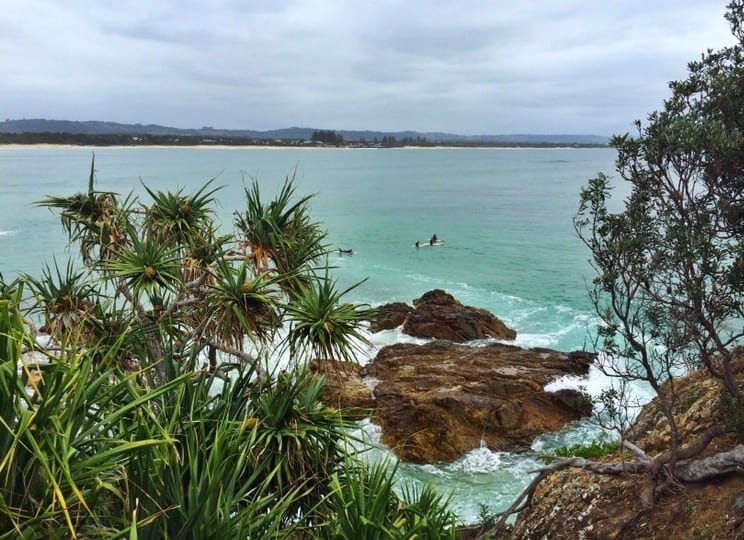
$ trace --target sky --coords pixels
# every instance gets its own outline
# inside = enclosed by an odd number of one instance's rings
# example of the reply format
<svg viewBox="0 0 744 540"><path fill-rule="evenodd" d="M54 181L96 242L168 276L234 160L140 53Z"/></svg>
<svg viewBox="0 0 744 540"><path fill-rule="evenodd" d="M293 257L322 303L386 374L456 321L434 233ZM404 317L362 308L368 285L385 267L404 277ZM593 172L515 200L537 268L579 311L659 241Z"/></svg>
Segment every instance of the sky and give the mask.
<svg viewBox="0 0 744 540"><path fill-rule="evenodd" d="M735 43L724 16L726 0L446 0L320 0L306 1L210 0L4 0L0 16L0 119L40 118L158 124L181 128L270 129L300 126L318 129L441 132L463 134L578 134L611 135L632 131L632 122L661 107L670 93L667 82L686 78L687 64L709 48L718 49Z"/></svg>

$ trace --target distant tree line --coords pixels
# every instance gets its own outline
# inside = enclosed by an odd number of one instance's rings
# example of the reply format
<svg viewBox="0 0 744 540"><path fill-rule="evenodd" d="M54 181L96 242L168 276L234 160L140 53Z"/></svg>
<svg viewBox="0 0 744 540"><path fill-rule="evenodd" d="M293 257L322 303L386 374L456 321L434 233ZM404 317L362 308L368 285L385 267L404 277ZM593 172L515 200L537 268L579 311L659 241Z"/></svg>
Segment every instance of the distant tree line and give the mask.
<svg viewBox="0 0 744 540"><path fill-rule="evenodd" d="M86 146L189 146L212 145L241 146L295 146L308 143L306 138L267 138L243 136L163 134L141 133L117 133L99 134L56 132L0 132L0 144L52 144ZM388 135L368 141L362 138L358 140L345 140L341 133L331 130L315 130L310 141L326 145L386 148L408 146L428 146L443 145L453 147L517 147L546 148L565 147L567 144L530 142L520 143L470 141L434 141L422 136L407 136L399 139L392 135ZM577 144L569 145L575 147L607 147L602 144Z"/></svg>
<svg viewBox="0 0 744 540"><path fill-rule="evenodd" d="M311 136L311 140L317 142L321 142L325 144L340 145L344 143L344 140L342 135L333 130L315 130Z"/></svg>
<svg viewBox="0 0 744 540"><path fill-rule="evenodd" d="M263 139L244 137L230 137L220 136L210 137L189 135L125 134L88 134L53 132L24 132L22 133L0 133L0 144L53 144L91 146L146 146L159 145L166 146L224 145L233 146L258 145L285 145L289 146L298 144L302 141L286 139Z"/></svg>

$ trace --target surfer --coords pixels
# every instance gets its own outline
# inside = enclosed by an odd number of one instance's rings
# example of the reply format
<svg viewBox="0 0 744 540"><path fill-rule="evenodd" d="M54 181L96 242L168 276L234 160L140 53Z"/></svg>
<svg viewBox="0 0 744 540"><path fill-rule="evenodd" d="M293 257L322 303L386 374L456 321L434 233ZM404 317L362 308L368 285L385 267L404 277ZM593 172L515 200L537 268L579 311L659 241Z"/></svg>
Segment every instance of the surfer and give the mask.
<svg viewBox="0 0 744 540"><path fill-rule="evenodd" d="M338 252L343 255L344 254L352 254L352 249L346 249L338 248Z"/></svg>
<svg viewBox="0 0 744 540"><path fill-rule="evenodd" d="M415 246L417 249L420 248L420 242L418 241L416 241Z"/></svg>
<svg viewBox="0 0 744 540"><path fill-rule="evenodd" d="M435 234L433 234L429 242L430 245L434 245L438 240L437 235Z"/></svg>

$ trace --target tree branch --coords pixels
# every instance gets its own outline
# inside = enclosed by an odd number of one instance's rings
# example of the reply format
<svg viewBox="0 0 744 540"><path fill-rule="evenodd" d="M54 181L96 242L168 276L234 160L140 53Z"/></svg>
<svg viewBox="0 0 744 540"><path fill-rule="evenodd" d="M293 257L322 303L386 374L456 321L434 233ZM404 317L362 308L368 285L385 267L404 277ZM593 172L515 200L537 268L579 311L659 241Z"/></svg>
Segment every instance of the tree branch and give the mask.
<svg viewBox="0 0 744 540"><path fill-rule="evenodd" d="M489 530L484 532L483 536L497 533L505 524L510 515L521 511L530 504L534 491L542 480L552 473L566 468L573 467L597 474L610 475L649 473L656 474L663 466L671 461L672 456L670 452L661 453L652 459L641 449L628 441L623 441L623 446L632 452L637 459L632 461L600 462L579 457L561 458L546 466L536 470L538 474L517 497L509 508L499 515L501 519ZM676 457L677 464L670 476L678 481L689 482L702 482L734 472L744 472L744 445L738 445L735 449L698 460L688 461L678 461L693 457L703 451L713 438L725 433L725 427L719 424L706 430L696 442L679 450ZM550 459L554 456L544 456Z"/></svg>
<svg viewBox="0 0 744 540"><path fill-rule="evenodd" d="M698 460L679 464L676 469L675 475L679 480L687 482L701 482L713 479L729 473L744 473L744 445L740 444L730 451L720 453Z"/></svg>

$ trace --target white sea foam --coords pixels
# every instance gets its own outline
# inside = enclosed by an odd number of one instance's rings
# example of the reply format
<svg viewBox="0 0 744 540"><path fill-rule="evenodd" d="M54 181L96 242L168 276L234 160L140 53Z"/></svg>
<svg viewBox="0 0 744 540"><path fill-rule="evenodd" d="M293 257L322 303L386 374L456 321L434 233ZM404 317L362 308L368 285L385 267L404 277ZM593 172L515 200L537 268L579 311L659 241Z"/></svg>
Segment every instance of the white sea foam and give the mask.
<svg viewBox="0 0 744 540"><path fill-rule="evenodd" d="M5 237L11 237L16 235L18 231L14 230L0 230L0 238Z"/></svg>
<svg viewBox="0 0 744 540"><path fill-rule="evenodd" d="M617 383L617 379L609 376L601 371L595 364L590 366L588 373L585 377L569 376L564 376L554 380L544 386L545 391L553 392L562 389L570 389L579 390L585 392L595 399L605 390ZM652 390L647 385L639 384L634 384L628 388L630 393L629 398L634 402L643 404L648 402L654 395Z"/></svg>
<svg viewBox="0 0 744 540"><path fill-rule="evenodd" d="M595 420L582 420L571 424L558 433L552 433L544 434L536 438L532 445L534 451L542 451L564 445L583 444L596 439L605 432ZM569 389L586 392L595 402L605 390L617 387L618 380L602 372L594 363L589 369L587 375L583 377L573 376L564 376L556 379L544 386L545 391L553 392L563 389ZM629 405L627 413L631 421L639 411L642 405L649 402L654 396L653 390L647 385L636 382L626 387L626 400Z"/></svg>
<svg viewBox="0 0 744 540"><path fill-rule="evenodd" d="M564 389L568 389L584 391L593 397L598 396L605 389L610 387L611 383L611 379L599 370L595 365L591 365L588 374L583 377L568 375L560 377L545 385L544 390L548 392L553 392Z"/></svg>
<svg viewBox="0 0 744 540"><path fill-rule="evenodd" d="M480 447L470 451L457 460L446 466L448 470L453 471L471 473L484 473L497 471L502 468L502 453L492 451L482 442Z"/></svg>
<svg viewBox="0 0 744 540"><path fill-rule="evenodd" d="M595 422L585 420L571 423L559 432L541 434L532 441L531 450L537 453L550 453L551 450L562 446L571 446L576 444L580 444L584 445L599 438L604 435L606 436L615 437L615 434L607 431Z"/></svg>

